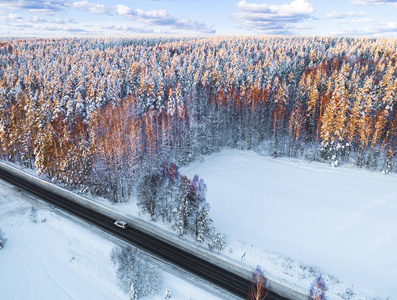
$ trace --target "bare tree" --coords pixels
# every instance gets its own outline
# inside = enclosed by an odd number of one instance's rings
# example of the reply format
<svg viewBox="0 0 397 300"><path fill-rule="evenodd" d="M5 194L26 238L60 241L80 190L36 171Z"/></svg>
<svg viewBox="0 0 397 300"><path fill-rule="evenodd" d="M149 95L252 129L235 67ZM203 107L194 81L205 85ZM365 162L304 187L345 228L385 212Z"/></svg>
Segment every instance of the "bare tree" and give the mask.
<svg viewBox="0 0 397 300"><path fill-rule="evenodd" d="M253 274L253 278L249 293L248 300L263 300L267 297L268 293L268 291L266 288L267 281L259 265L256 269Z"/></svg>

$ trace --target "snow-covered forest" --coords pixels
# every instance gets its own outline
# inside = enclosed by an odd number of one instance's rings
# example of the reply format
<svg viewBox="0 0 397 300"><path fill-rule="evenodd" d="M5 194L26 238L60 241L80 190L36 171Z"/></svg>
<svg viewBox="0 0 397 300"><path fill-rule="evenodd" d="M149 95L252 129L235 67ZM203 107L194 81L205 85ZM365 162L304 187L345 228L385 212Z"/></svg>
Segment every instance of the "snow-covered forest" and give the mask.
<svg viewBox="0 0 397 300"><path fill-rule="evenodd" d="M397 87L396 56L397 42L387 39L322 38L285 37L236 38L155 39L37 39L4 41L0 43L0 155L3 159L22 163L59 182L109 198L112 202L122 202L133 193L140 194L142 199L162 199L161 205L143 202L141 207L154 217L170 218L171 212L178 211L168 205L175 195L169 191L178 186L178 193L184 193L183 186L194 185L187 177L173 172L199 155L211 153L225 146L241 149L256 149L261 146L269 150L269 155L295 157L328 162L335 166L346 163L387 173L396 171L395 162L397 131L396 91ZM143 195L152 187L152 194L164 189L163 195Z"/></svg>

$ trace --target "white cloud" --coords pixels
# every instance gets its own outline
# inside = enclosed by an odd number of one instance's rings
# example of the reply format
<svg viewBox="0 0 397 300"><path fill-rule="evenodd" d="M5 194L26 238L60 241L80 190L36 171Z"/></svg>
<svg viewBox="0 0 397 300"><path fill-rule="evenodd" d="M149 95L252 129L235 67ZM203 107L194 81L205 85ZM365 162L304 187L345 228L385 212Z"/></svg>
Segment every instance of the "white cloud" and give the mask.
<svg viewBox="0 0 397 300"><path fill-rule="evenodd" d="M188 30L205 33L215 33L214 29L206 24L195 20L187 19L177 18L170 14L165 10L158 10L144 11L140 9L134 10L124 5L117 5L116 8L117 13L120 15L138 20L143 21L153 26L168 26L168 27L180 30Z"/></svg>
<svg viewBox="0 0 397 300"><path fill-rule="evenodd" d="M339 31L335 31L331 33L332 35L345 36L355 36L359 35L372 36L380 36L383 34L397 33L397 22L389 22L387 23L374 25L365 27L358 29L351 29Z"/></svg>
<svg viewBox="0 0 397 300"><path fill-rule="evenodd" d="M365 17L365 11L355 12L354 11L346 12L333 11L328 13L325 16L326 19L339 19L341 24L342 23L346 24L351 23L372 23L373 19Z"/></svg>
<svg viewBox="0 0 397 300"><path fill-rule="evenodd" d="M140 9L137 9L136 12L138 16L142 18L153 19L168 19L170 16L167 12L166 10L160 10L144 11Z"/></svg>
<svg viewBox="0 0 397 300"><path fill-rule="evenodd" d="M293 24L298 23L310 18L314 10L311 4L305 0L295 0L288 4L272 5L252 3L248 3L244 0L237 3L238 13L233 14L233 19L247 29L252 29L273 34L289 34L294 27Z"/></svg>
<svg viewBox="0 0 397 300"><path fill-rule="evenodd" d="M325 15L326 19L343 19L355 17L363 17L365 16L365 12L364 11L356 12L351 11L347 13L335 11L331 11L333 12L330 12Z"/></svg>
<svg viewBox="0 0 397 300"><path fill-rule="evenodd" d="M0 8L11 10L26 10L33 13L45 14L52 15L59 11L66 9L70 4L70 0L49 0L45 1L41 0L19 0L15 1L11 0L0 0Z"/></svg>
<svg viewBox="0 0 397 300"><path fill-rule="evenodd" d="M351 23L372 23L373 21L373 19L369 18L359 18L355 19L353 19L352 18Z"/></svg>
<svg viewBox="0 0 397 300"><path fill-rule="evenodd" d="M397 0L353 0L353 4L360 5L379 5L384 4L393 3L397 2Z"/></svg>
<svg viewBox="0 0 397 300"><path fill-rule="evenodd" d="M123 16L127 16L132 15L134 14L132 9L130 7L120 4L116 6L117 15L118 14Z"/></svg>
<svg viewBox="0 0 397 300"><path fill-rule="evenodd" d="M139 9L134 9L128 6L121 4L114 6L107 6L102 4L98 4L86 1L87 0L73 2L69 0L0 0L0 8L4 8L13 11L17 11L26 10L34 13L47 14L52 15L58 12L74 8L80 10L89 12L97 15L114 13L118 15L133 19L146 25L163 26L179 30L186 30L204 33L214 33L215 31L211 26L199 21L174 17L165 10L152 10L146 11ZM70 21L68 22L64 19L60 19L54 23L62 24L73 23ZM38 23L39 19L31 21ZM22 20L26 22L31 22L27 20Z"/></svg>
<svg viewBox="0 0 397 300"><path fill-rule="evenodd" d="M110 12L111 10L111 8L107 7L104 6L106 5L100 4L91 3L87 1L82 1L80 2L75 2L71 3L71 7L81 10L86 11L88 11L94 14L105 14Z"/></svg>
<svg viewBox="0 0 397 300"><path fill-rule="evenodd" d="M23 26L32 26L28 23L37 24L49 23L62 24L78 24L78 22L68 18L63 18L51 19L42 18L35 16L28 18L24 17L20 17L18 14L14 13L9 13L8 15L4 15L0 16L0 23L6 23L7 25L20 27Z"/></svg>
<svg viewBox="0 0 397 300"><path fill-rule="evenodd" d="M47 31L54 31L52 32L62 31L70 33L77 33L81 34L88 33L92 34L93 32L88 31L82 28L65 26L48 26L38 25L33 27L34 30Z"/></svg>
<svg viewBox="0 0 397 300"><path fill-rule="evenodd" d="M78 22L72 19L68 18L58 18L56 19L55 19L48 21L54 23L59 24L78 24Z"/></svg>
<svg viewBox="0 0 397 300"><path fill-rule="evenodd" d="M103 29L108 30L110 30L121 31L139 33L154 33L154 30L150 28L137 27L125 25L108 25L100 27Z"/></svg>

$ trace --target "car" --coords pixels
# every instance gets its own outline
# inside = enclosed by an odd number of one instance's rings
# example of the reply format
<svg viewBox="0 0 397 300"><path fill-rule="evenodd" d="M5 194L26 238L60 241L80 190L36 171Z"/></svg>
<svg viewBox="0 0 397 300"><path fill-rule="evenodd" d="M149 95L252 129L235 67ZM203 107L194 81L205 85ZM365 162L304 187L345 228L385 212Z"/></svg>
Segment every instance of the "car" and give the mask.
<svg viewBox="0 0 397 300"><path fill-rule="evenodd" d="M123 229L126 229L128 226L129 225L125 222L120 220L118 220L114 222L114 226L115 224L118 228L119 227Z"/></svg>

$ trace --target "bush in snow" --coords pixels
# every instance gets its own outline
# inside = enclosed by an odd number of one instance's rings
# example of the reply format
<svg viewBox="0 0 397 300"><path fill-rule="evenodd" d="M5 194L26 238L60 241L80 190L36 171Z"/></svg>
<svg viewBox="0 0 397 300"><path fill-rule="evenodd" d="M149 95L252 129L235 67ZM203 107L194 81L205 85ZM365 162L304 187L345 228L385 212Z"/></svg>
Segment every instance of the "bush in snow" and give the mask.
<svg viewBox="0 0 397 300"><path fill-rule="evenodd" d="M262 300L266 298L268 292L266 288L267 281L259 265L253 274L252 283L250 289L249 295L248 296L248 300Z"/></svg>
<svg viewBox="0 0 397 300"><path fill-rule="evenodd" d="M340 293L336 294L339 295L342 299L347 300L354 299L354 290L353 292L352 288L347 288L345 292L344 293Z"/></svg>
<svg viewBox="0 0 397 300"><path fill-rule="evenodd" d="M214 249L218 251L218 253L224 249L226 244L225 239L224 241L223 234L219 232L215 235L215 236L213 241L207 244L211 250Z"/></svg>
<svg viewBox="0 0 397 300"><path fill-rule="evenodd" d="M36 208L32 206L30 216L31 220L33 223L37 223L37 210Z"/></svg>
<svg viewBox="0 0 397 300"><path fill-rule="evenodd" d="M154 294L159 292L159 286L162 280L161 276L157 268L144 260L142 258L138 249L134 249L130 247L120 248L117 247L112 250L111 257L112 261L117 267L117 276L119 280L120 287L129 295L130 299L135 300L145 296Z"/></svg>
<svg viewBox="0 0 397 300"><path fill-rule="evenodd" d="M345 143L341 141L332 141L329 143L327 142L322 144L321 153L322 157L326 160L329 160L332 167L336 167L340 165L342 158L345 157L345 152L349 150L350 145Z"/></svg>
<svg viewBox="0 0 397 300"><path fill-rule="evenodd" d="M6 239L4 233L1 229L0 227L0 251L3 247L4 248L6 241Z"/></svg>
<svg viewBox="0 0 397 300"><path fill-rule="evenodd" d="M318 278L314 281L310 290L310 300L326 300L325 293L327 290L327 288L321 274L320 274Z"/></svg>
<svg viewBox="0 0 397 300"><path fill-rule="evenodd" d="M168 288L169 287L167 287L164 294L164 299L170 299L171 298L171 294Z"/></svg>

